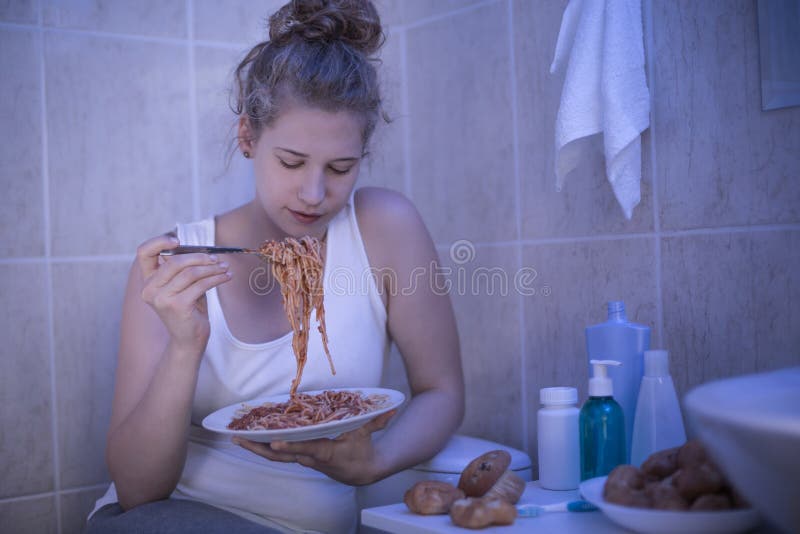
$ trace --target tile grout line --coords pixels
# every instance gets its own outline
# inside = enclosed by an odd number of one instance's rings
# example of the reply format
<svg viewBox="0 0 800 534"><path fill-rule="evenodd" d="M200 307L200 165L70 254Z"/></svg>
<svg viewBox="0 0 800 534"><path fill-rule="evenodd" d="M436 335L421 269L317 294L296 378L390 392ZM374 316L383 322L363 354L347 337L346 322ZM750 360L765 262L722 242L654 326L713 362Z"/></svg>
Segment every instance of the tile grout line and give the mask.
<svg viewBox="0 0 800 534"><path fill-rule="evenodd" d="M95 490L104 490L108 488L110 482L103 482L105 483L81 486L65 489L58 491L48 491L37 493L20 495L9 497L0 498L0 505L12 503L36 500L51 497L57 497L58 495L73 494Z"/></svg>
<svg viewBox="0 0 800 534"><path fill-rule="evenodd" d="M62 489L60 493L63 495L66 494L74 494L88 491L97 490L103 490L104 494L109 487L110 481L98 484L94 484L85 486L80 486L66 489Z"/></svg>
<svg viewBox="0 0 800 534"><path fill-rule="evenodd" d="M58 394L56 372L54 318L54 303L51 237L49 174L49 140L48 136L46 76L45 55L44 7L41 2L38 6L38 26L37 30L39 54L39 87L40 105L41 149L43 212L44 254L48 354L50 374L50 387L51 403L50 407L52 442L54 502L55 506L56 532L62 534L61 499L59 492L61 488L58 411Z"/></svg>
<svg viewBox="0 0 800 534"><path fill-rule="evenodd" d="M752 225L732 226L713 228L702 228L683 230L667 230L669 231L659 230L659 236L664 237L706 236L733 233L750 233L774 231L793 231L800 230L800 223L783 223L781 224L774 224Z"/></svg>
<svg viewBox="0 0 800 534"><path fill-rule="evenodd" d="M45 33L76 35L115 39L181 46L186 45L186 39L177 37L161 37L137 34L108 31L56 27L33 24L6 22L0 22L0 29L15 30L41 31ZM192 41L197 45L211 48L240 51L249 45L245 42L223 41L200 39Z"/></svg>
<svg viewBox="0 0 800 534"><path fill-rule="evenodd" d="M513 0L507 0L506 5L507 11L509 58L509 73L512 137L512 156L515 193L514 207L515 211L517 243L515 249L518 270L523 268L523 248L521 240L522 235L521 194L521 183L519 157L519 134L518 125L517 86L514 23L514 11ZM520 373L519 377L520 381L521 425L523 450L527 452L529 448L527 373L526 372L526 356L527 356L525 323L525 299L522 293L518 291L518 298L519 308L518 312L520 353L519 357Z"/></svg>
<svg viewBox="0 0 800 534"><path fill-rule="evenodd" d="M134 34L129 34L110 31L77 29L41 25L37 26L22 24L18 24L0 23L0 27L40 29L44 33L87 36L154 43L177 45L179 46L185 44L185 39L176 37L162 37Z"/></svg>
<svg viewBox="0 0 800 534"><path fill-rule="evenodd" d="M401 113L404 118L403 131L404 186L405 194L410 200L413 195L411 165L411 151L410 147L411 137L411 127L410 104L407 61L407 31L403 29L399 31L400 40L401 84Z"/></svg>
<svg viewBox="0 0 800 534"><path fill-rule="evenodd" d="M198 142L198 125L197 110L196 77L194 29L194 21L193 0L185 0L187 19L187 41L189 96L190 145L191 160L190 165L192 200L192 220L200 220L200 192L198 162L199 153Z"/></svg>
<svg viewBox="0 0 800 534"><path fill-rule="evenodd" d="M643 0L642 4L644 9L643 18L646 42L647 57L646 57L649 82L650 102L650 141L649 146L652 189L652 206L653 214L655 278L656 294L656 316L658 337L656 341L659 348L665 348L664 318L662 276L662 248L660 212L656 158L657 159L655 125L656 121L655 112L653 108L653 90L655 83L655 73L653 61L654 55L654 41L653 34L654 28L652 16L652 0Z"/></svg>
<svg viewBox="0 0 800 534"><path fill-rule="evenodd" d="M62 256L64 257L53 256L6 258L0 259L0 265L43 264L47 262L54 264L81 263L90 262L131 262L135 259L135 255L131 254L129 255L108 255L86 256Z"/></svg>
<svg viewBox="0 0 800 534"><path fill-rule="evenodd" d="M38 30L48 33L55 33L72 34L156 43L176 45L180 46L185 45L186 39L179 37L158 36L100 30L83 29L66 27L46 26L41 22L36 24L19 22L0 21L0 29ZM420 27L499 3L503 0L482 0L469 5L422 18L411 23L391 25L387 27L389 30L401 32ZM206 39L197 40L191 39L195 45L215 48L240 50L249 46L248 42L218 41ZM192 0L186 0L188 9L187 13L193 13L193 8Z"/></svg>
<svg viewBox="0 0 800 534"><path fill-rule="evenodd" d="M470 12L491 5L500 3L502 0L485 0L460 8L441 13L436 15L428 16L407 24L401 24L394 26L392 28L405 30L417 28L449 18Z"/></svg>
<svg viewBox="0 0 800 534"><path fill-rule="evenodd" d="M732 227L710 228L691 230L668 231L635 233L627 234L608 234L593 236L583 236L527 239L500 241L470 242L475 248L485 248L506 247L518 245L529 246L576 244L606 241L615 241L653 238L657 235L661 237L688 237L746 233L790 231L800 231L800 224L789 223L789 224ZM437 249L450 247L453 242L447 243L438 242L434 244Z"/></svg>
<svg viewBox="0 0 800 534"><path fill-rule="evenodd" d="M612 241L654 238L657 234L660 238L669 237L688 237L746 233L774 232L785 231L800 231L800 224L789 223L785 224L732 227L708 228L689 230L666 231L631 234L609 234L594 236L583 236L552 238L541 238L501 241L471 242L475 248L500 248L520 245L525 246L533 246L588 243L602 241ZM133 261L135 255L125 254L98 254L100 255L12 257L0 258L0 265L37 264L51 263L56 264L92 262L128 262ZM453 243L441 243L435 243L436 249L448 249Z"/></svg>
<svg viewBox="0 0 800 534"><path fill-rule="evenodd" d="M246 42L226 42L192 38L193 42L195 46L210 48L221 50L228 50L235 51L240 53L249 49L252 45ZM191 12L194 19L194 11Z"/></svg>

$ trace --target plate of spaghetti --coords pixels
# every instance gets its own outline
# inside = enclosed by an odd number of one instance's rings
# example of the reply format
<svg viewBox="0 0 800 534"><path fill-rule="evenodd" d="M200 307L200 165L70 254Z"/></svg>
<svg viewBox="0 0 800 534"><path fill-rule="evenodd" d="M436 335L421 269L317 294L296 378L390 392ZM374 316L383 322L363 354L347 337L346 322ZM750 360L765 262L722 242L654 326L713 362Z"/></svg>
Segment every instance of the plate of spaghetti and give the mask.
<svg viewBox="0 0 800 534"><path fill-rule="evenodd" d="M327 330L325 324L323 275L324 271L323 244L316 238L305 236L298 239L289 237L281 241L265 241L258 249L259 256L271 264L273 276L280 284L284 309L293 331L292 347L296 362L296 372L287 394L259 398L227 406L205 417L201 425L211 431L232 435L259 442L284 441L305 441L319 438L334 437L362 426L371 419L401 405L405 399L404 394L395 390L379 388L345 388L298 392L307 358L309 334L312 330L311 314L314 310L325 354L328 360L332 375L336 373L328 345Z"/></svg>
<svg viewBox="0 0 800 534"><path fill-rule="evenodd" d="M398 391L382 388L335 388L330 389L279 395L257 398L250 401L237 403L218 410L204 418L201 425L207 430L260 442L283 441L305 441L313 439L334 437L360 427L376 416L400 406L405 401L405 395Z"/></svg>

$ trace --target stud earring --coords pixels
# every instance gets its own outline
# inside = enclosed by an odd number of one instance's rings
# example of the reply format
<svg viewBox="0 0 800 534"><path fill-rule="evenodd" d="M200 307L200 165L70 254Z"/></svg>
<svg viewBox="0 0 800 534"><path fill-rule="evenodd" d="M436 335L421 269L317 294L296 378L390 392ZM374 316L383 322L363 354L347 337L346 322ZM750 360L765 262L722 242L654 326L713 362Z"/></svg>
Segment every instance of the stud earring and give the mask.
<svg viewBox="0 0 800 534"><path fill-rule="evenodd" d="M249 159L250 157L250 153L248 151L244 151L243 154L246 159Z"/></svg>

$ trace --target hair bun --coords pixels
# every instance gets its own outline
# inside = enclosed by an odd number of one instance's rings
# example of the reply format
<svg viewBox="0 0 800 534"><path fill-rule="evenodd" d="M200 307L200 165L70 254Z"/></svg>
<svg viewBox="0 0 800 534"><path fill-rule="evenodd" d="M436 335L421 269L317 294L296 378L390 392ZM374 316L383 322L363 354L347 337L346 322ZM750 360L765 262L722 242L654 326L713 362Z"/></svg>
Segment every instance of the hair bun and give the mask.
<svg viewBox="0 0 800 534"><path fill-rule="evenodd" d="M269 18L269 37L271 42L280 45L286 44L296 36L307 41L317 41L330 42L339 40L368 56L374 54L383 43L383 35L379 14L370 0L291 0Z"/></svg>

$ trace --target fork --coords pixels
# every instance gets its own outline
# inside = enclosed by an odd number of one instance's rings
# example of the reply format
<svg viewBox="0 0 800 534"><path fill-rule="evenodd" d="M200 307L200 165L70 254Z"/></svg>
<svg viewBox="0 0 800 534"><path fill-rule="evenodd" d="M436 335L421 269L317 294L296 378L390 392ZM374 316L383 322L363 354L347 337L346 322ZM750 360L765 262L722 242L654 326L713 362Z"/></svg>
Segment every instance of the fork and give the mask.
<svg viewBox="0 0 800 534"><path fill-rule="evenodd" d="M179 246L175 248L163 250L158 254L161 256L170 256L182 254L196 253L217 254L239 253L260 254L260 252L256 249L229 247L201 246Z"/></svg>

